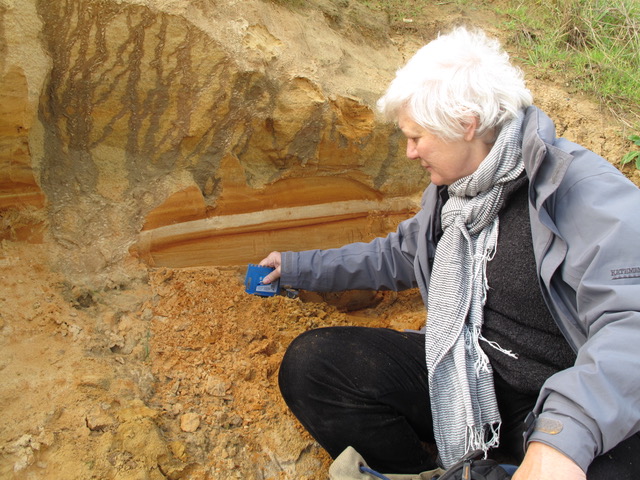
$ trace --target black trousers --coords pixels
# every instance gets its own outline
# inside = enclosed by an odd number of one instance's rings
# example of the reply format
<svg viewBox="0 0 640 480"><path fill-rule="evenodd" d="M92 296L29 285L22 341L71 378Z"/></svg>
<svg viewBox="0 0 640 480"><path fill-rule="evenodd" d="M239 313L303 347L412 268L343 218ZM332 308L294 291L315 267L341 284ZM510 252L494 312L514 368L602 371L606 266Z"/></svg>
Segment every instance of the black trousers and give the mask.
<svg viewBox="0 0 640 480"><path fill-rule="evenodd" d="M435 443L431 416L424 348L424 335L377 328L355 327L329 327L306 332L294 340L285 354L279 373L280 388L284 399L293 413L316 440L334 459L348 446L353 446L366 460L371 467L383 472L413 473L436 468L435 449L427 446ZM495 376L496 394L502 419L501 446L496 453L499 459L519 463L524 455L522 436L524 419L534 406L537 396L519 394ZM595 459L588 471L588 480L640 480L640 438L636 434L605 454Z"/></svg>

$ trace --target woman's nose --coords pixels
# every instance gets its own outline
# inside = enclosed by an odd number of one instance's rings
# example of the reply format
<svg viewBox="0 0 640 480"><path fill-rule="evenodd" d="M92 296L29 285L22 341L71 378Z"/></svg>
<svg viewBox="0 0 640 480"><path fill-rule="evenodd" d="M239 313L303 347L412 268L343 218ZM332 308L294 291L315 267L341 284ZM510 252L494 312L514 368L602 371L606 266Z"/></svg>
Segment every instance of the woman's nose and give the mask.
<svg viewBox="0 0 640 480"><path fill-rule="evenodd" d="M419 158L415 142L411 140L407 140L406 156L410 159L414 159Z"/></svg>

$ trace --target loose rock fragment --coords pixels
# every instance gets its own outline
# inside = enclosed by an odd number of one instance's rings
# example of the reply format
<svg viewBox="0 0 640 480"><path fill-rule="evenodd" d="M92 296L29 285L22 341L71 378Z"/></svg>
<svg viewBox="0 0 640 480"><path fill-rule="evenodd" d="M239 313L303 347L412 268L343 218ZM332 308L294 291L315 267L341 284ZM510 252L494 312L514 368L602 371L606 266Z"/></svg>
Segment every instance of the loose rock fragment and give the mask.
<svg viewBox="0 0 640 480"><path fill-rule="evenodd" d="M181 416L180 421L180 427L182 431L187 432L195 432L199 428L201 420L199 414L191 412L193 413L187 413Z"/></svg>

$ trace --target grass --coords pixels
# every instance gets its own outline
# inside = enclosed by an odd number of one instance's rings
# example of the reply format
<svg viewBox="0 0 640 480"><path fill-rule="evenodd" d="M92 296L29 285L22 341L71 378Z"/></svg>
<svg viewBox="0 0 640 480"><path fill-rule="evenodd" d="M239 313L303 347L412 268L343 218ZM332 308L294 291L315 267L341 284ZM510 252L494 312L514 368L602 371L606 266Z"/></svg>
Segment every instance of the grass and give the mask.
<svg viewBox="0 0 640 480"><path fill-rule="evenodd" d="M631 130L640 132L640 0L503 0L499 2L479 0L484 6L492 8L506 20L504 25L516 40L516 57L542 77L562 78L565 84L576 92L582 92L593 97ZM388 12L390 19L395 20L422 14L423 0L359 0L371 8ZM634 135L627 138L632 141L631 150L621 158L621 165L631 164L640 170L640 136ZM468 0L451 0L446 2L464 6Z"/></svg>
<svg viewBox="0 0 640 480"><path fill-rule="evenodd" d="M507 16L506 26L515 33L521 60L543 74L549 71L555 76L561 73L572 88L596 97L602 105L608 106L613 112L626 111L640 117L640 21L640 2L635 0L542 0L527 2L521 0L508 2L508 7L503 7L497 11Z"/></svg>
<svg viewBox="0 0 640 480"><path fill-rule="evenodd" d="M480 3L489 8L495 8L496 12L507 19L504 26L513 33L518 51L517 58L530 66L542 76L564 77L565 83L575 90L591 95L613 112L629 112L637 118L636 129L640 124L640 0L503 0L499 2L481 0ZM358 0L363 4L374 10L387 12L391 20L396 21L421 15L426 0ZM469 0L449 0L436 3L452 3L464 7Z"/></svg>

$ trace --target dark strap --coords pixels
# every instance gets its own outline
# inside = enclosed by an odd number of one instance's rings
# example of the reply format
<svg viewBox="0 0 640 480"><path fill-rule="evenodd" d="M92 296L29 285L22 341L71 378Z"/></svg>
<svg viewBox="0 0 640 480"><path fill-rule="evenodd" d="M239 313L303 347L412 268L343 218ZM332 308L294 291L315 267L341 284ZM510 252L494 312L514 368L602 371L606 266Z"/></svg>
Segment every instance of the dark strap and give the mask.
<svg viewBox="0 0 640 480"><path fill-rule="evenodd" d="M436 480L507 480L511 479L511 475L497 462L493 460L485 459L483 450L477 450L467 454L458 462L452 466L441 476Z"/></svg>

